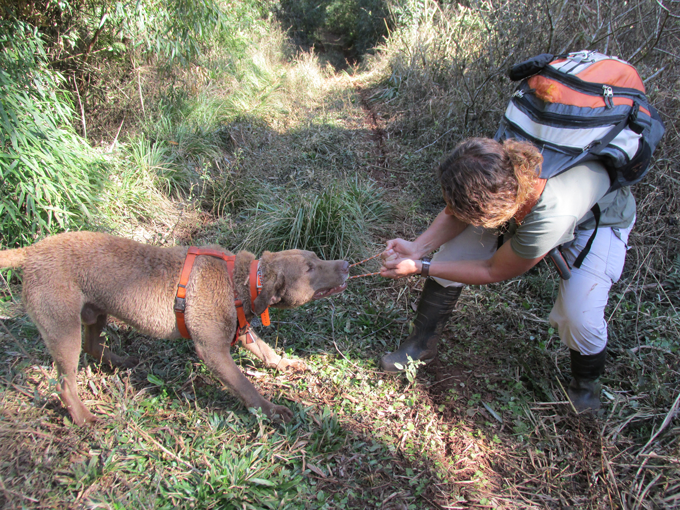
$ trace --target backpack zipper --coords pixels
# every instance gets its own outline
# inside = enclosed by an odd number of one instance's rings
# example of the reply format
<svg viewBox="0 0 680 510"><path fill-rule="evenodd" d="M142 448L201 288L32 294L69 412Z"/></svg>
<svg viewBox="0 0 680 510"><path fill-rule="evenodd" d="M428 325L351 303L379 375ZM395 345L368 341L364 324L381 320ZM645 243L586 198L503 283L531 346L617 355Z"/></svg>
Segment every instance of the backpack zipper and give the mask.
<svg viewBox="0 0 680 510"><path fill-rule="evenodd" d="M524 138L539 147L545 147L560 153L573 156L580 155L583 151L580 149L556 145L534 137L526 132L520 127L504 116L503 121L507 123L513 131L520 134Z"/></svg>
<svg viewBox="0 0 680 510"><path fill-rule="evenodd" d="M539 120L553 121L559 125L568 124L569 126L584 127L598 127L613 124L618 124L623 118L628 116L628 114L613 115L605 116L599 116L593 119L586 118L582 116L576 116L557 114L540 110L533 105L530 101L525 98L526 92L519 96L515 96L523 101L514 101L518 108L531 116L533 120Z"/></svg>
<svg viewBox="0 0 680 510"><path fill-rule="evenodd" d="M536 138L530 135L506 117L504 117L503 122L507 124L511 131L519 135L526 140L530 141L536 146L540 148L542 147L565 155L578 157L590 150L590 148L596 144L597 140L587 145L582 149L559 146ZM630 158L625 151L615 146L609 145L607 149L620 155L626 161L626 165L630 160ZM561 170L560 172L550 176L553 177L574 166L573 164L567 168Z"/></svg>
<svg viewBox="0 0 680 510"><path fill-rule="evenodd" d="M548 65L543 69L542 73L547 76L563 83L578 91L593 95L604 96L603 86L595 83L587 82L573 75L560 72ZM647 105L646 97L642 92L636 89L606 85L612 92L612 105L613 103L613 95L626 97L637 100L643 104Z"/></svg>
<svg viewBox="0 0 680 510"><path fill-rule="evenodd" d="M612 87L607 85L602 85L603 90L602 94L604 98L605 106L610 109L614 107L613 99L614 95Z"/></svg>

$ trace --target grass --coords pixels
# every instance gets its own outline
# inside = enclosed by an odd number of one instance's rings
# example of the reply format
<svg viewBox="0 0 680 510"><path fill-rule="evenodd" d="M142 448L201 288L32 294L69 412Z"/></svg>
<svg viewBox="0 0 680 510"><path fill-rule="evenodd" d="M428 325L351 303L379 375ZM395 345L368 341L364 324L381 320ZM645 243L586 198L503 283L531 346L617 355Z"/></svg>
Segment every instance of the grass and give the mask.
<svg viewBox="0 0 680 510"><path fill-rule="evenodd" d="M284 190L272 189L269 196L260 197L256 208L246 212L250 218L246 226L247 232L240 246L258 254L265 250L276 251L292 247L314 251L327 259L357 259L368 256L370 248L376 251L371 239L371 230L388 219L390 206L385 202L385 192L373 183L356 180L346 182L333 182L324 190Z"/></svg>
<svg viewBox="0 0 680 510"><path fill-rule="evenodd" d="M657 406L674 395L680 358L676 352L627 348L614 338L611 363L605 381L606 414L595 419L575 417L569 410L558 381L568 378L568 353L539 317L546 315L546 267L523 282L516 281L503 288L465 290L459 312L446 332L439 364L420 371L415 383L378 373L375 360L408 332L410 304L417 299L417 282L357 281L347 293L291 311L272 311L272 328L258 328L265 341L308 363L309 372L295 375L264 371L249 355L236 350L236 360L265 395L295 411L292 423L275 427L225 392L197 358L189 341L170 344L146 338L114 324L108 338L115 351L138 354L144 361L134 371L108 372L91 363L79 372L81 398L104 419L95 429L73 428L53 393L54 376L47 353L29 322L15 321L15 333L1 336L7 362L3 363L3 465L6 505L18 504L26 496L41 501L41 506L83 506L165 508L210 508L214 507L281 508L381 508L388 497L394 505L416 508L484 504L499 508L538 508L566 503L581 508L608 506L673 503L676 441L672 426L642 450L666 416ZM654 376L645 382L634 375L647 371Z"/></svg>
<svg viewBox="0 0 680 510"><path fill-rule="evenodd" d="M394 282L374 277L351 280L345 293L289 311L272 310L272 326L256 330L277 351L305 360L309 371L295 375L266 369L243 350L233 349L235 360L264 396L295 411L291 424L277 425L240 404L200 362L190 341L166 342L140 335L114 320L106 329L108 343L116 353L139 356L141 364L131 371L110 371L83 357L78 377L80 396L102 420L93 428L74 428L56 395L52 360L20 304L20 272L3 271L0 299L0 506L7 508L382 508L386 509L497 508L672 508L680 505L678 403L679 353L677 203L677 134L671 121L669 131L648 180L636 187L638 217L623 277L613 288L607 311L611 353L604 378L604 412L596 416L575 416L563 394L569 375L569 353L547 321L558 283L555 273L543 263L521 278L484 287L466 287L442 341L439 362L418 369L414 378L387 376L377 370L377 359L408 335L422 283L417 277ZM466 130L488 130L486 117L444 116L455 102L428 66L439 61L430 53L396 67L397 46L388 47L364 67L333 75L312 55L290 56L278 32L271 45L241 46L233 58L214 51L199 71L182 74L174 94L155 106L147 96L147 122L102 146L113 176L104 189L101 228L156 244L220 244L231 249L247 247L253 251L305 245L328 257L344 256L353 263L376 252L389 237L413 238L442 207L431 168L438 155ZM652 81L648 84L665 116L677 108L677 97ZM505 103L504 84L492 81L493 94L484 89L478 107L495 94ZM424 18L430 29L446 20L438 10ZM376 260L351 269L354 275L377 270ZM455 85L455 61L438 69Z"/></svg>

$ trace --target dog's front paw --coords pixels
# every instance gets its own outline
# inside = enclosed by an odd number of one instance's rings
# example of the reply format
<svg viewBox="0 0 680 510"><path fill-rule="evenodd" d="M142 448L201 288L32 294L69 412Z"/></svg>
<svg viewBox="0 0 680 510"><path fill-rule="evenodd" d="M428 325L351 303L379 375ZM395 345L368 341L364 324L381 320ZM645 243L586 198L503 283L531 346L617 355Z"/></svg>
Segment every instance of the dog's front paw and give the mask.
<svg viewBox="0 0 680 510"><path fill-rule="evenodd" d="M307 370L307 366L303 361L296 359L292 359L282 358L276 367L277 369L282 371L303 372Z"/></svg>
<svg viewBox="0 0 680 510"><path fill-rule="evenodd" d="M133 356L131 356L124 359L120 366L122 368L128 369L132 369L133 368L139 364L139 359Z"/></svg>
<svg viewBox="0 0 680 510"><path fill-rule="evenodd" d="M286 423L290 422L293 418L293 412L288 408L284 406L276 405L272 404L268 409L263 409L268 418L274 422L280 422L282 421Z"/></svg>

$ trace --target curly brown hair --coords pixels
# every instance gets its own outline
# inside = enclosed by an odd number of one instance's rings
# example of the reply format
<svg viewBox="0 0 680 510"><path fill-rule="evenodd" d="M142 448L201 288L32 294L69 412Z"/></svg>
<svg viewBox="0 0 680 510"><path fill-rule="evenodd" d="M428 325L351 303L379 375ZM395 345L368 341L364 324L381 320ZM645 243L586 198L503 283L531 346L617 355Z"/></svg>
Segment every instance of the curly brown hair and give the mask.
<svg viewBox="0 0 680 510"><path fill-rule="evenodd" d="M523 204L533 196L534 184L540 173L540 166L544 158L535 146L527 142L507 140L502 144L492 139L484 138L471 138L462 142L438 165L437 173L449 211L458 219L468 224L490 228L497 228L512 218Z"/></svg>

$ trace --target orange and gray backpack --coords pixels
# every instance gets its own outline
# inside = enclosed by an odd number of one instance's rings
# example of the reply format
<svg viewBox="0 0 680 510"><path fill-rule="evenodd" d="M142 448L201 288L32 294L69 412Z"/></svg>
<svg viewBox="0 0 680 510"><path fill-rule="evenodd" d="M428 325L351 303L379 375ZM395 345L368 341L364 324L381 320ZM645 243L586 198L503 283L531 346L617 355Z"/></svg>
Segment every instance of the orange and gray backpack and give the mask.
<svg viewBox="0 0 680 510"><path fill-rule="evenodd" d="M664 132L664 126L658 114L647 99L643 82L635 68L625 61L594 51L581 51L564 55L542 54L512 67L508 74L513 81L522 80L513 95L495 137L499 142L509 137L529 141L541 149L544 159L541 178L549 178L581 163L595 159L601 161L609 173L613 190L639 182L647 172L652 155Z"/></svg>
<svg viewBox="0 0 680 510"><path fill-rule="evenodd" d="M509 138L530 141L540 149L544 159L540 177L546 180L586 161L599 160L608 171L611 182L610 191L639 182L648 171L652 156L665 130L662 120L647 99L643 82L635 68L626 61L594 51L582 51L562 55L542 54L512 67L507 75L514 81L521 80L510 101L495 137L499 142ZM574 263L574 267L580 267L592 244L599 225L600 210L597 204L592 209L596 224L593 234ZM562 270L555 257L557 248L550 253L563 279L569 277L568 267L564 261Z"/></svg>

